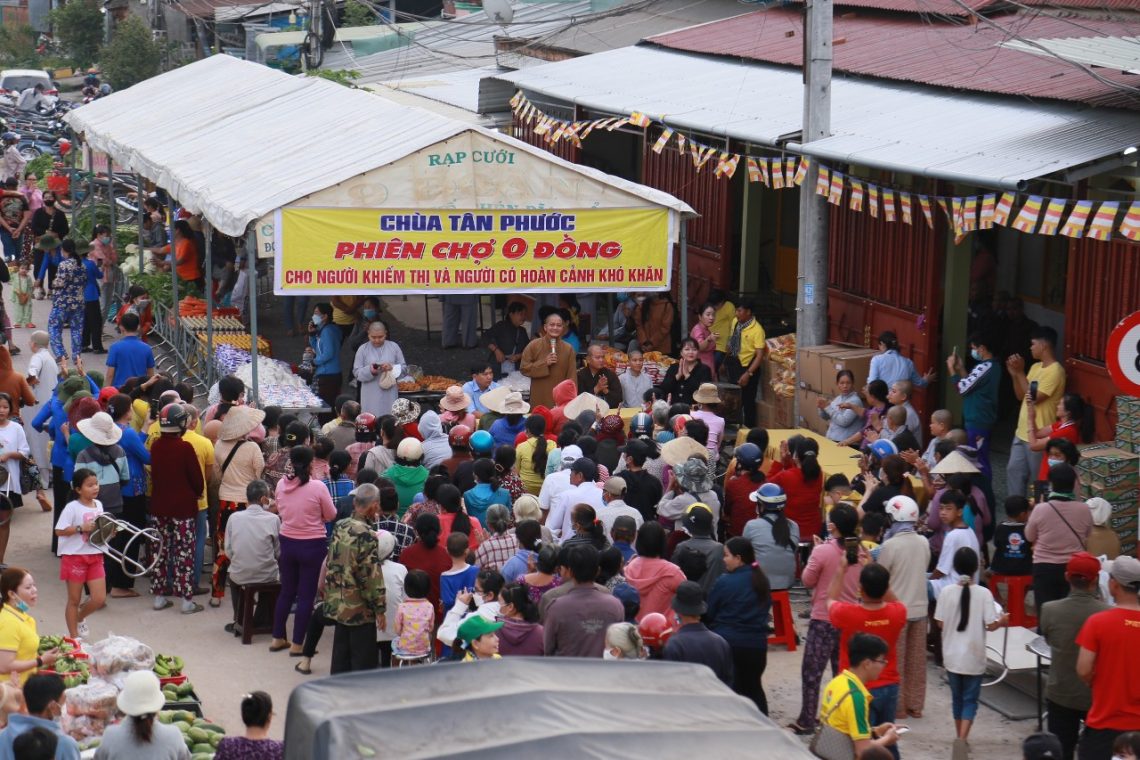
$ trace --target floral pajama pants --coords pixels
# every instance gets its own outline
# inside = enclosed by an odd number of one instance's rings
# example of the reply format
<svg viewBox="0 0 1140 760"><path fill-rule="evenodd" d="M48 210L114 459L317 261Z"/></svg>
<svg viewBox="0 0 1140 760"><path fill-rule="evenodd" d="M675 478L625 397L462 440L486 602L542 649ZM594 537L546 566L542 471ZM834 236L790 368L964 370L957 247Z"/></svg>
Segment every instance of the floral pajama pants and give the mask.
<svg viewBox="0 0 1140 760"><path fill-rule="evenodd" d="M196 534L196 518L175 518L155 516L155 527L162 539L159 547L160 559L152 574L151 591L155 596L171 596L190 601L193 597L194 579L194 558Z"/></svg>
<svg viewBox="0 0 1140 760"><path fill-rule="evenodd" d="M802 689L802 707L797 723L804 728L815 728L819 708L822 674L830 661L833 675L838 675L838 648L840 637L839 629L833 626L829 622L812 619L810 623L804 646L804 653L801 667Z"/></svg>
<svg viewBox="0 0 1140 760"><path fill-rule="evenodd" d="M230 561L225 552L224 540L227 523L231 515L246 508L246 504L225 500L220 500L217 515L216 527L214 532L215 546L215 559L211 582L211 596L220 599L224 597L229 565Z"/></svg>
<svg viewBox="0 0 1140 760"><path fill-rule="evenodd" d="M70 323L72 358L78 357L81 353L84 322L84 304L80 301L77 306L67 309L59 307L53 307L50 313L48 323L48 330L51 348L56 357L68 357L63 345L63 326L65 322Z"/></svg>

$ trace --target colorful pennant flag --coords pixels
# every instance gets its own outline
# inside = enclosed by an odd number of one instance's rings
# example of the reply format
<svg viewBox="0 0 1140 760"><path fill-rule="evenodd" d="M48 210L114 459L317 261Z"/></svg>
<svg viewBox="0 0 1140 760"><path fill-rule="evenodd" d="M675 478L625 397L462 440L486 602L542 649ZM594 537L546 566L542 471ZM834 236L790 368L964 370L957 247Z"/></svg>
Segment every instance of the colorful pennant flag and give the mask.
<svg viewBox="0 0 1140 760"><path fill-rule="evenodd" d="M517 109L524 97L521 91L517 91L514 96L510 99L509 103L512 109Z"/></svg>
<svg viewBox="0 0 1140 760"><path fill-rule="evenodd" d="M994 208L993 222L995 225L1006 226L1010 216L1015 198L1014 192L1004 192Z"/></svg>
<svg viewBox="0 0 1140 760"><path fill-rule="evenodd" d="M771 187L774 189L784 189L784 179L783 164L782 159L774 158L770 160L770 173ZM826 192L822 194L826 195Z"/></svg>
<svg viewBox="0 0 1140 760"><path fill-rule="evenodd" d="M673 130L669 128L665 128L652 148L654 153L661 154L665 147L674 134Z"/></svg>
<svg viewBox="0 0 1140 760"><path fill-rule="evenodd" d="M784 162L785 181L784 186L788 188L795 186L795 177L797 170L797 158L787 158Z"/></svg>
<svg viewBox="0 0 1140 760"><path fill-rule="evenodd" d="M769 161L766 157L758 159L762 181L766 186L770 184Z"/></svg>
<svg viewBox="0 0 1140 760"><path fill-rule="evenodd" d="M1093 218L1087 233L1088 237L1096 240L1107 241L1111 238L1116 216L1120 204L1116 201L1106 201L1101 203L1100 207Z"/></svg>
<svg viewBox="0 0 1140 760"><path fill-rule="evenodd" d="M802 157L793 179L795 185L800 186L805 178L810 167L810 160L806 157Z"/></svg>
<svg viewBox="0 0 1140 760"><path fill-rule="evenodd" d="M1015 229L1028 234L1032 234L1036 227L1043 203L1043 198L1040 196L1030 196L1024 205L1021 211L1011 225Z"/></svg>
<svg viewBox="0 0 1140 760"><path fill-rule="evenodd" d="M912 203L910 193L900 191L900 204L903 222L908 225L912 225Z"/></svg>
<svg viewBox="0 0 1140 760"><path fill-rule="evenodd" d="M722 176L732 178L735 172L740 159L739 154L730 154L724 151L721 155L717 163L715 174L718 178Z"/></svg>
<svg viewBox="0 0 1140 760"><path fill-rule="evenodd" d="M934 229L933 219L932 208L928 196L922 194L918 195L919 203L929 228Z"/></svg>
<svg viewBox="0 0 1140 760"><path fill-rule="evenodd" d="M991 229L994 225L994 218L996 202L996 193L985 194L982 199L981 208L978 225L979 229Z"/></svg>
<svg viewBox="0 0 1140 760"><path fill-rule="evenodd" d="M1066 199L1058 198L1051 198L1044 214L1038 233L1044 235L1055 235L1061 222L1065 206L1067 202Z"/></svg>
<svg viewBox="0 0 1140 760"><path fill-rule="evenodd" d="M613 131L618 128L630 123L630 119L627 117L623 117L612 121L614 122L606 127L606 131Z"/></svg>
<svg viewBox="0 0 1140 760"><path fill-rule="evenodd" d="M756 159L750 156L746 158L746 165L748 178L749 182L757 182L761 181L760 169Z"/></svg>
<svg viewBox="0 0 1140 760"><path fill-rule="evenodd" d="M977 196L970 196L965 199L962 210L963 219L962 220L962 230L967 232L977 230L978 220L977 216L979 199Z"/></svg>
<svg viewBox="0 0 1140 760"><path fill-rule="evenodd" d="M1089 200L1079 200L1076 203L1067 220L1060 230L1060 234L1066 236L1077 239L1081 238L1084 234L1085 228L1090 217L1093 205L1093 201Z"/></svg>
<svg viewBox="0 0 1140 760"><path fill-rule="evenodd" d="M651 123L651 119L643 113L637 112L632 112L628 118L628 122L636 126L643 128L648 127Z"/></svg>
<svg viewBox="0 0 1140 760"><path fill-rule="evenodd" d="M868 184L868 194L869 210L872 217L877 219L879 216L879 189L876 185Z"/></svg>
<svg viewBox="0 0 1140 760"><path fill-rule="evenodd" d="M946 199L939 197L936 200L938 206L942 211L952 229L954 228L954 216Z"/></svg>
<svg viewBox="0 0 1140 760"><path fill-rule="evenodd" d="M677 141L678 151L683 154L685 152L686 144L686 139L684 135L685 134L677 133Z"/></svg>
<svg viewBox="0 0 1140 760"><path fill-rule="evenodd" d="M844 185L844 175L837 171L833 171L831 177L830 186L828 196L828 202L833 205L841 205Z"/></svg>
<svg viewBox="0 0 1140 760"><path fill-rule="evenodd" d="M895 195L893 190L884 188L882 191L882 199L885 221L890 222L894 222L896 218Z"/></svg>
<svg viewBox="0 0 1140 760"><path fill-rule="evenodd" d="M818 176L815 191L816 194L822 197L826 197L829 195L830 179L830 172L828 168L821 166L818 172Z"/></svg>
<svg viewBox="0 0 1140 760"><path fill-rule="evenodd" d="M865 196L863 182L852 178L849 181L851 188L851 192L849 200L849 210L857 212L862 212L863 208L863 202Z"/></svg>
<svg viewBox="0 0 1140 760"><path fill-rule="evenodd" d="M963 226L964 222L964 214L963 210L964 204L964 198L955 197L950 199L950 218L952 226L956 236L956 243L959 242L965 231Z"/></svg>
<svg viewBox="0 0 1140 760"><path fill-rule="evenodd" d="M1120 234L1126 238L1133 241L1140 241L1140 202L1133 202L1121 223L1119 229Z"/></svg>

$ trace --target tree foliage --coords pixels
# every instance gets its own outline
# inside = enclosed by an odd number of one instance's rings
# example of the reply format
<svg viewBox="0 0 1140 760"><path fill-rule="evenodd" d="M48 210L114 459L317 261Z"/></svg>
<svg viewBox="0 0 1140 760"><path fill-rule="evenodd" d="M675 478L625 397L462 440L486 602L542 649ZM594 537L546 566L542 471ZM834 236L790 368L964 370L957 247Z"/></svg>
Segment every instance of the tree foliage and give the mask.
<svg viewBox="0 0 1140 760"><path fill-rule="evenodd" d="M69 0L65 5L51 12L51 19L55 35L64 49L70 61L78 68L86 68L96 61L103 38L104 20L100 0Z"/></svg>
<svg viewBox="0 0 1140 760"><path fill-rule="evenodd" d="M323 69L310 70L305 73L309 76L326 79L351 88L356 88L355 82L361 75L360 71L352 70L335 70Z"/></svg>
<svg viewBox="0 0 1140 760"><path fill-rule="evenodd" d="M358 0L348 0L344 8L342 26L349 27L369 26L376 24L376 14L370 7Z"/></svg>
<svg viewBox="0 0 1140 760"><path fill-rule="evenodd" d="M103 48L100 56L101 68L108 82L117 90L123 89L160 73L162 58L162 48L153 38L152 33L138 16L131 14L117 25L110 44Z"/></svg>
<svg viewBox="0 0 1140 760"><path fill-rule="evenodd" d="M17 68L40 68L40 59L35 47L36 33L29 25L21 26L0 26L0 61L6 66Z"/></svg>

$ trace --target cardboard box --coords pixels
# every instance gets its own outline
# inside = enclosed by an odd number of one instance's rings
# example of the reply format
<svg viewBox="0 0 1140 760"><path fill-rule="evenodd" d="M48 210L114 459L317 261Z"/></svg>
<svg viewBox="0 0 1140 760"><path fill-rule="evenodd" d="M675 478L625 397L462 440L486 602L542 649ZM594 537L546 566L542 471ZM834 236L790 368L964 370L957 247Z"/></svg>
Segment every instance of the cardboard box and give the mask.
<svg viewBox="0 0 1140 760"><path fill-rule="evenodd" d="M1118 437L1115 441L1116 448L1136 454L1140 454L1140 441L1134 442L1124 440ZM1118 436L1119 434L1119 428L1118 430Z"/></svg>
<svg viewBox="0 0 1140 760"><path fill-rule="evenodd" d="M1116 517L1112 517L1109 522L1110 527L1115 531L1117 531L1131 528L1135 529L1140 519L1136 514Z"/></svg>
<svg viewBox="0 0 1140 760"><path fill-rule="evenodd" d="M799 401L800 420L799 425L821 435L825 435L830 424L818 415L818 400L825 397L813 390L801 389L797 393Z"/></svg>
<svg viewBox="0 0 1140 760"><path fill-rule="evenodd" d="M1123 423L1128 420L1130 425L1140 424L1140 397L1124 396L1117 396L1116 400L1118 424Z"/></svg>
<svg viewBox="0 0 1140 760"><path fill-rule="evenodd" d="M836 347L829 345L805 347L799 348L797 358L798 388L821 392L829 389L834 385L833 378L824 385L825 379L823 373L824 364L820 357L822 353L830 350Z"/></svg>
<svg viewBox="0 0 1140 760"><path fill-rule="evenodd" d="M1093 445L1081 448L1082 457L1078 465L1078 470L1082 475L1083 480L1087 474L1089 480L1127 472L1140 478L1140 456L1131 452L1104 445Z"/></svg>
<svg viewBox="0 0 1140 760"><path fill-rule="evenodd" d="M830 385L824 388L829 392L834 386L836 373L845 369L853 372L855 379L855 389L860 389L867 381L871 360L878 352L873 349L841 347L837 350L820 355L826 366L821 370Z"/></svg>
<svg viewBox="0 0 1140 760"><path fill-rule="evenodd" d="M1130 504L1135 505L1140 496L1140 486L1132 484L1125 486L1110 487L1092 480L1086 487L1087 498L1100 497L1114 504Z"/></svg>

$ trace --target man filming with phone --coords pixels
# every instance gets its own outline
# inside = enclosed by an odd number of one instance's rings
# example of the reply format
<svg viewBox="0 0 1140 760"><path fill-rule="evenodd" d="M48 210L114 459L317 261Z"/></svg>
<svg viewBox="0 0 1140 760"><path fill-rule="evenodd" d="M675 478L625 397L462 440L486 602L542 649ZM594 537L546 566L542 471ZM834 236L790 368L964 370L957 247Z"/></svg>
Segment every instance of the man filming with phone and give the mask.
<svg viewBox="0 0 1140 760"><path fill-rule="evenodd" d="M1028 428L1028 405L1025 399L1028 393L1033 393L1037 430L1048 429L1056 419L1058 405L1064 392L1066 377L1063 367L1054 354L1058 334L1051 327L1039 327L1031 333L1031 355L1035 363L1026 371L1026 360L1017 353L1007 358L1006 366L1012 378L1014 393L1021 402L1017 428L1013 439L1007 468L1008 494L1024 496L1028 493L1028 481L1036 477L1044 451L1033 452L1030 447Z"/></svg>

